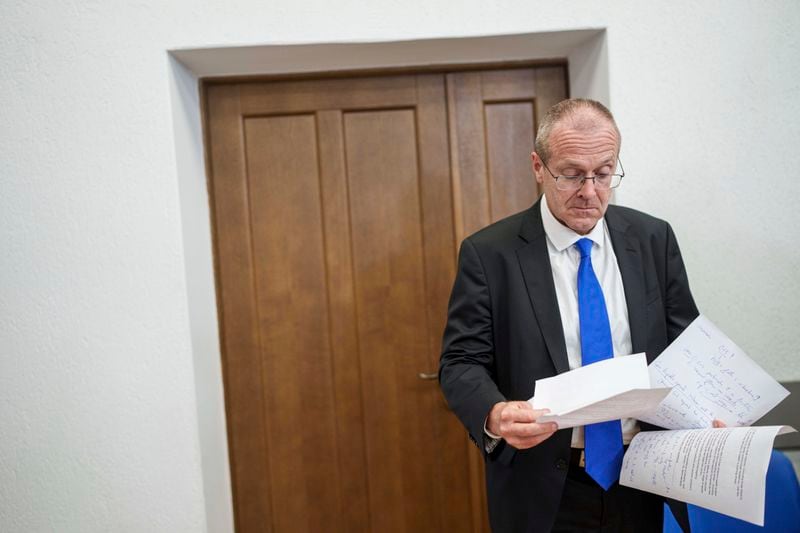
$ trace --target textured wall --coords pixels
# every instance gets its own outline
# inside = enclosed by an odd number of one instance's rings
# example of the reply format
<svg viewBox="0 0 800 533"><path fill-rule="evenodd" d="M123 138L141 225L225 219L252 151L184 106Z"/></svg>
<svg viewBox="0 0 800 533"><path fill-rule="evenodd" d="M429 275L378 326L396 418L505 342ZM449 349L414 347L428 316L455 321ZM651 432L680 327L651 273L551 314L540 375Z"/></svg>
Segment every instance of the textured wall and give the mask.
<svg viewBox="0 0 800 533"><path fill-rule="evenodd" d="M800 220L795 204L800 198L800 186L794 162L800 141L800 10L798 2L689 2L581 1L432 2L419 0L252 2L141 0L135 3L12 1L0 3L0 381L0 531L217 531L206 523L182 227L170 99L168 49L246 44L407 39L607 27L610 99L624 133L623 159L629 174L617 200L670 219L682 244L699 307L777 378L800 379L800 364L792 344L800 312L799 251L789 239Z"/></svg>

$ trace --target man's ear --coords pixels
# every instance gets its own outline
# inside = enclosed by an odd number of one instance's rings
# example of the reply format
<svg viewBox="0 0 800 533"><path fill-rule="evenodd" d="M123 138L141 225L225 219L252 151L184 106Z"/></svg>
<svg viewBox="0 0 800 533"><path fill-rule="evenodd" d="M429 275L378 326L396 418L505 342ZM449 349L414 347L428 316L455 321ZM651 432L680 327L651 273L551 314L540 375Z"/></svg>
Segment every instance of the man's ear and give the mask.
<svg viewBox="0 0 800 533"><path fill-rule="evenodd" d="M544 177L544 167L541 159L535 151L531 153L532 169L537 182L542 185Z"/></svg>

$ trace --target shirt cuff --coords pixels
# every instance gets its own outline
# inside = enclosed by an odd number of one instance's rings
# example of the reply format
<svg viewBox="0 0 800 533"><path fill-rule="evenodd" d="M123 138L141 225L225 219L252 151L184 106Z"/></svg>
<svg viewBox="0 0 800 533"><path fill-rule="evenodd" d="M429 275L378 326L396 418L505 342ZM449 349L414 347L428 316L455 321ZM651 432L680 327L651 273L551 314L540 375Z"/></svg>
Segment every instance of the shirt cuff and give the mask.
<svg viewBox="0 0 800 533"><path fill-rule="evenodd" d="M491 454L501 441L503 437L495 435L488 430L486 423L488 420L488 416L484 423L484 449L487 454Z"/></svg>
<svg viewBox="0 0 800 533"><path fill-rule="evenodd" d="M484 432L489 438L493 439L498 440L502 439L502 437L498 435L496 435L489 431L487 427L488 418L487 416L487 420L484 423Z"/></svg>

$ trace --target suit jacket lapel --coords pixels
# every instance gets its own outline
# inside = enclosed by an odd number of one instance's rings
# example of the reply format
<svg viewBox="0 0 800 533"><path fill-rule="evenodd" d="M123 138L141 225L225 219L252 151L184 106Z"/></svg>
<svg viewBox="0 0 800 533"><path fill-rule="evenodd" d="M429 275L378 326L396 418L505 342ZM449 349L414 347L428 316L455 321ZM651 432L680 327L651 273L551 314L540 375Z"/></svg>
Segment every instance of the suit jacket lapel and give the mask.
<svg viewBox="0 0 800 533"><path fill-rule="evenodd" d="M646 322L647 324L644 279L640 242L628 231L630 224L620 217L613 206L609 206L605 216L623 282L627 306L633 354L646 351L647 342Z"/></svg>
<svg viewBox="0 0 800 533"><path fill-rule="evenodd" d="M520 237L527 243L517 250L517 254L527 291L547 348L557 373L568 372L569 367L561 319L550 264L546 238L542 223L540 201L528 211L520 230Z"/></svg>

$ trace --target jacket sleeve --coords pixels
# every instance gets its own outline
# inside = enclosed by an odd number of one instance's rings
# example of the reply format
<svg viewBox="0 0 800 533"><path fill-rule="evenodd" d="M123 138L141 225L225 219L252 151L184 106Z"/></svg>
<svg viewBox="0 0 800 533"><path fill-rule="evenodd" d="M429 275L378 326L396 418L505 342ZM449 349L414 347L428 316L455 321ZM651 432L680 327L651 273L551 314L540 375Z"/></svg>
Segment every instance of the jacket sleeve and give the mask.
<svg viewBox="0 0 800 533"><path fill-rule="evenodd" d="M457 272L451 295L443 341L439 372L440 385L449 406L466 428L472 441L485 453L483 444L485 420L493 405L504 400L493 379L494 356L492 315L490 287L478 252L470 240L464 240L460 248Z"/></svg>

